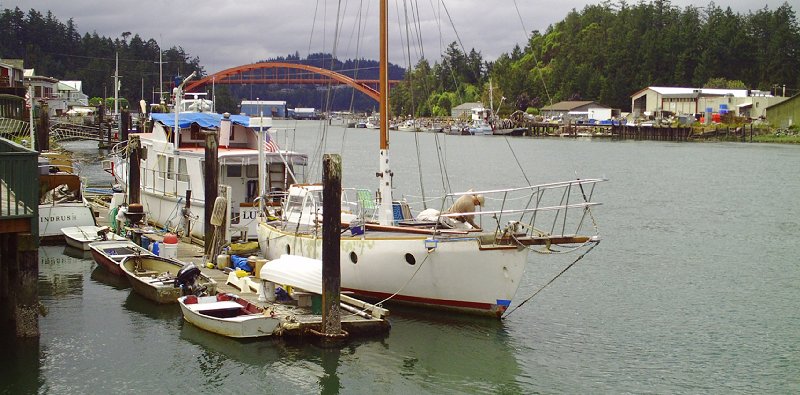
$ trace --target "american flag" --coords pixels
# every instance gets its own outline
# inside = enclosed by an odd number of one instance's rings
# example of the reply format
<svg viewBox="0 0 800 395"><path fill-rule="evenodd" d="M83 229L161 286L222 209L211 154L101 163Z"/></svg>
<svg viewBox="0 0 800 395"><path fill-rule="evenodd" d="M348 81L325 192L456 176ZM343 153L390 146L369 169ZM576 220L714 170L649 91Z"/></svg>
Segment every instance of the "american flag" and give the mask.
<svg viewBox="0 0 800 395"><path fill-rule="evenodd" d="M265 151L268 152L277 152L280 150L276 142L271 136L269 132L264 132L265 138Z"/></svg>

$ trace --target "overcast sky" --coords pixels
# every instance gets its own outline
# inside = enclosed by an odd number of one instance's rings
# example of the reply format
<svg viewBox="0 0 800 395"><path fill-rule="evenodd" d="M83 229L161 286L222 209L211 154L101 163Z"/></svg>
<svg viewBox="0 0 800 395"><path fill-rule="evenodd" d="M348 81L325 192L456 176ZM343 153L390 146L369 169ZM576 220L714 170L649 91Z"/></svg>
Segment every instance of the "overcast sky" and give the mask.
<svg viewBox="0 0 800 395"><path fill-rule="evenodd" d="M333 52L338 3L333 1L303 0L286 1L242 0L150 0L128 1L68 0L0 0L0 8L20 7L25 12L32 8L44 13L49 9L63 23L72 17L80 33L95 32L102 36L117 38L124 32L131 32L146 40L152 38L158 41L162 48L180 46L192 56L198 56L207 73L211 74L228 68L298 51L302 57L310 52ZM515 0L492 0L416 0L405 4L418 4L422 45L411 46L413 64L422 50L428 59L437 60L444 47L459 38L467 51L474 48L482 54L485 60L493 60L502 53L510 52L515 44L525 45L527 31L537 30L544 31L549 25L562 20L571 9L581 10L588 2L581 0ZM359 56L376 59L378 50L377 31L378 0L350 0L341 2L341 31L337 49L338 57L344 59ZM390 0L390 61L405 67L408 62L402 50L409 47L400 42L401 31L405 37L406 20L412 20L412 9L404 10L402 1ZM744 13L768 7L773 10L785 0L716 0L717 6ZM673 0L672 4L682 8L688 5L703 6L711 1ZM412 34L417 25L410 25ZM359 19L362 32L358 33Z"/></svg>

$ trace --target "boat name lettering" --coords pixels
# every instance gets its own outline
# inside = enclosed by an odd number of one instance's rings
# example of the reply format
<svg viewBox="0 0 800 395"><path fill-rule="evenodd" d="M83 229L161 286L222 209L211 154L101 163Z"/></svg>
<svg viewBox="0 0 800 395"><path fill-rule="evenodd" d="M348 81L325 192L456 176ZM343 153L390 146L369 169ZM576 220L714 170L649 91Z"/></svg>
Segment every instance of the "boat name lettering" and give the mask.
<svg viewBox="0 0 800 395"><path fill-rule="evenodd" d="M245 220L252 219L256 219L257 215L257 211L255 210L246 210L248 211L243 210L241 213L241 219Z"/></svg>
<svg viewBox="0 0 800 395"><path fill-rule="evenodd" d="M68 221L77 220L77 216L75 215L64 215L60 216L41 217L39 222L61 222Z"/></svg>

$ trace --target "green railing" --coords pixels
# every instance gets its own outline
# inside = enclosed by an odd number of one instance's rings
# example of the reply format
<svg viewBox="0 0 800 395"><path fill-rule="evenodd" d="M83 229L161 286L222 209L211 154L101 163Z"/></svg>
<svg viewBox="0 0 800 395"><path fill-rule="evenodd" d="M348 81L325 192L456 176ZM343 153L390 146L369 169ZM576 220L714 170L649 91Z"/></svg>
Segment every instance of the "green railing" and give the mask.
<svg viewBox="0 0 800 395"><path fill-rule="evenodd" d="M38 153L6 139L0 137L0 221L12 219L22 219L29 218L31 222L31 234L38 234L38 206L39 200Z"/></svg>

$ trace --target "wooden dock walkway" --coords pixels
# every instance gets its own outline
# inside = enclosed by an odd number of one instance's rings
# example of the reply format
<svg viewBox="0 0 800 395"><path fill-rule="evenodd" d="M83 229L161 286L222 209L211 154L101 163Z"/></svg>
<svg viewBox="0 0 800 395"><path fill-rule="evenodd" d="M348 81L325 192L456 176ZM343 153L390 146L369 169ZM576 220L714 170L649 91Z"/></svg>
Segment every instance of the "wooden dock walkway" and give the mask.
<svg viewBox="0 0 800 395"><path fill-rule="evenodd" d="M268 311L272 311L282 319L282 336L297 337L305 337L311 329L320 331L322 323L322 315L312 312L310 294L298 293L299 298L304 302L299 304L296 300L283 303L260 301L257 291L260 279L250 276L250 282L255 288L242 290L238 287L228 283L229 273L223 270L206 267L204 260L204 250L202 246L182 241L178 242L177 259L185 263L191 262L200 268L203 273L217 282L217 291L234 294ZM351 336L372 336L387 333L390 328L388 320L372 317L368 314L356 314L343 309L341 315L342 328ZM108 225L108 208L96 204L94 208L98 214L97 221L98 225ZM163 237L157 234L147 234L146 237L152 241L163 241Z"/></svg>

